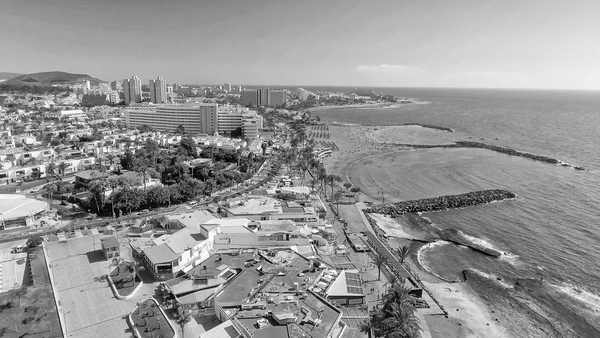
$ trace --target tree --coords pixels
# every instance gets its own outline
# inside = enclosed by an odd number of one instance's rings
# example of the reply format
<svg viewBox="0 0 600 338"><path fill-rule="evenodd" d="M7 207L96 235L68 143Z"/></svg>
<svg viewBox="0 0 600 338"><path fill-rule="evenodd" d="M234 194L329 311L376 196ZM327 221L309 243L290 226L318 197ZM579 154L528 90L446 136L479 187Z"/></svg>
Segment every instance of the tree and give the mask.
<svg viewBox="0 0 600 338"><path fill-rule="evenodd" d="M145 191L146 191L147 178L149 174L149 168L148 161L145 159L136 159L136 161L134 161L134 169L137 173L137 177L142 177L143 181L144 192Z"/></svg>
<svg viewBox="0 0 600 338"><path fill-rule="evenodd" d="M54 162L50 162L50 163L46 165L46 176L49 177L50 177L54 176L56 168L56 164Z"/></svg>
<svg viewBox="0 0 600 338"><path fill-rule="evenodd" d="M188 156L193 158L197 157L196 143L190 138L188 137L184 137L180 142L179 147L180 151L184 156Z"/></svg>
<svg viewBox="0 0 600 338"><path fill-rule="evenodd" d="M380 281L381 275L381 271L382 267L386 262L387 260L383 254L379 253L378 252L374 259L374 263L378 269L378 281Z"/></svg>
<svg viewBox="0 0 600 338"><path fill-rule="evenodd" d="M93 195L96 204L98 214L103 209L105 200L105 195L106 191L109 186L107 180L103 178L104 179L95 180L91 182L89 186L89 190Z"/></svg>
<svg viewBox="0 0 600 338"><path fill-rule="evenodd" d="M262 151L262 155L264 156L266 152L267 148L267 143L265 142L264 141L261 145Z"/></svg>
<svg viewBox="0 0 600 338"><path fill-rule="evenodd" d="M191 315L191 311L187 309L186 309L182 306L178 306L176 316L176 322L181 328L182 334L182 338L184 338L184 330L186 325L190 322L192 317Z"/></svg>
<svg viewBox="0 0 600 338"><path fill-rule="evenodd" d="M57 185L53 183L46 185L45 188L48 195L50 207L50 210L52 207L52 200L53 194L57 189Z"/></svg>
<svg viewBox="0 0 600 338"><path fill-rule="evenodd" d="M342 181L341 177L337 176L338 175L330 174L332 175L327 175L327 179L326 177L327 183L331 184L330 185L332 190L331 189L332 196L334 193L334 186L338 183Z"/></svg>
<svg viewBox="0 0 600 338"><path fill-rule="evenodd" d="M347 190L349 190L352 186L352 184L348 182L347 182L343 184L344 188Z"/></svg>
<svg viewBox="0 0 600 338"><path fill-rule="evenodd" d="M183 125L179 125L175 130L175 133L179 135L184 135L186 133L185 128Z"/></svg>
<svg viewBox="0 0 600 338"><path fill-rule="evenodd" d="M154 220L155 224L163 228L167 228L166 227L169 222L169 220L167 216L163 215L160 215L154 218Z"/></svg>
<svg viewBox="0 0 600 338"><path fill-rule="evenodd" d="M71 166L71 163L67 162L61 162L58 166L59 174L63 177L65 176L65 172L67 167Z"/></svg>
<svg viewBox="0 0 600 338"><path fill-rule="evenodd" d="M411 289L398 282L390 287L384 296L380 305L376 307L370 319L369 325L373 330L376 337L395 338L417 338L421 336L420 322L415 313L414 301L414 297L409 294Z"/></svg>
<svg viewBox="0 0 600 338"><path fill-rule="evenodd" d="M397 254L398 254L397 258L398 258L401 264L403 264L405 259L408 257L409 253L409 247L405 245L404 246L400 246L397 250Z"/></svg>
<svg viewBox="0 0 600 338"><path fill-rule="evenodd" d="M333 194L332 201L337 204L336 205L337 212L339 215L339 203L342 198L343 194L340 190L338 190Z"/></svg>

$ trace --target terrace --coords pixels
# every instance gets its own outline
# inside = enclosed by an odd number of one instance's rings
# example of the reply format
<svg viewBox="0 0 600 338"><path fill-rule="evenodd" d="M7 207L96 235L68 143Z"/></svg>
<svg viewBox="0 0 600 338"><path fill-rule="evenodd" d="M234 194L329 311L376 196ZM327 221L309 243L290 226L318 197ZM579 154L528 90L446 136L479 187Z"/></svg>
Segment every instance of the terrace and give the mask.
<svg viewBox="0 0 600 338"><path fill-rule="evenodd" d="M133 294L141 283L143 283L135 271L135 267L128 263L121 263L114 267L114 268L108 276L110 281L112 282L116 290L115 291L117 298L126 298Z"/></svg>
<svg viewBox="0 0 600 338"><path fill-rule="evenodd" d="M133 327L137 337L146 338L168 338L175 337L175 331L168 320L165 313L154 299L150 298L140 303L129 315L129 319Z"/></svg>

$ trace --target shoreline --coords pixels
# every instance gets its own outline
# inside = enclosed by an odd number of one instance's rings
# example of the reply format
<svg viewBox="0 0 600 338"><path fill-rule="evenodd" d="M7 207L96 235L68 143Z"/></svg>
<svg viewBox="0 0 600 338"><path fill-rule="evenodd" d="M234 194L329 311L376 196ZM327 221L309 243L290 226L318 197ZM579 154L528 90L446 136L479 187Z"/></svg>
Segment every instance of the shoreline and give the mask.
<svg viewBox="0 0 600 338"><path fill-rule="evenodd" d="M406 262L412 270L418 273L423 283L430 289L449 312L449 319L442 316L424 316L425 321L433 338L450 337L496 337L500 338L524 336L539 337L568 337L571 321L557 329L552 326L552 320L559 321L563 318L581 318L585 324L585 319L574 313L557 316L567 311L566 307L559 312L549 314L545 307L554 296L545 296L544 290L534 289L508 292L503 286L493 279L480 276L468 278L464 281L445 281L426 269L418 260L419 250L432 241L423 242L418 238L392 238L387 241L393 245L409 245L410 254ZM325 160L327 170L338 175L344 179L350 181L349 172L353 166L372 157L414 151L407 147L397 148L393 142L383 143L376 139L373 133L383 126L347 126L330 124L331 140L340 148ZM359 187L366 188L360 193L361 200L371 202L375 205L382 204L381 196L376 196L371 190L364 187L365 182L360 182ZM397 224L403 231L411 235L413 225L407 220L407 225ZM385 180L392 178L372 177L385 187ZM391 137L397 135L396 131L391 129ZM388 203L400 200L394 197ZM356 186L358 182L350 182ZM384 165L393 165L391 162ZM500 295L509 295L504 298Z"/></svg>

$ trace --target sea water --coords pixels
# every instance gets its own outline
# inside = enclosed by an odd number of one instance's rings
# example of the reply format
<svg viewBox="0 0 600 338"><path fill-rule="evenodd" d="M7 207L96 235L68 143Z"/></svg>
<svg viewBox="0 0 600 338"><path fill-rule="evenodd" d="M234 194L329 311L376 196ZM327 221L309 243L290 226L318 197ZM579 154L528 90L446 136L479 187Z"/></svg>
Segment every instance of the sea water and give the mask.
<svg viewBox="0 0 600 338"><path fill-rule="evenodd" d="M511 285L518 277L543 278L573 300L594 308L600 305L600 246L600 92L566 91L442 89L375 88L377 92L413 98L426 104L396 104L388 108L360 109L344 108L316 112L324 121L368 125L398 125L408 123L420 123L448 127L471 137L475 141L551 157L575 165L582 166L589 171L581 171L481 149L433 149L398 153L393 171L384 174L393 177L390 189L396 193L398 199L417 199L484 189L504 189L517 193L518 199L476 207L424 214L439 227L458 229L478 243L505 252L501 258L493 258L463 247L451 244L426 246L419 255L423 265L437 275L449 279L461 278L463 269L470 268ZM349 88L322 88L329 91L348 92ZM378 176L378 168L373 167L369 175Z"/></svg>

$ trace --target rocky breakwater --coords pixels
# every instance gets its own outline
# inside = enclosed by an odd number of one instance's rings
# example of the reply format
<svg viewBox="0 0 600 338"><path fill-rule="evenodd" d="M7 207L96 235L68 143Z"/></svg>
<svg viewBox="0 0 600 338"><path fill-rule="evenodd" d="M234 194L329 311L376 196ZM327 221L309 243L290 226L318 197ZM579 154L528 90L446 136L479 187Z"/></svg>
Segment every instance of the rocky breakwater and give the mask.
<svg viewBox="0 0 600 338"><path fill-rule="evenodd" d="M438 197L416 200L404 201L391 204L385 204L365 209L364 212L369 213L379 213L389 215L393 217L407 213L440 211L465 207L482 205L492 202L515 198L515 194L509 191L497 189L489 190L476 191L458 195L447 195Z"/></svg>
<svg viewBox="0 0 600 338"><path fill-rule="evenodd" d="M550 157L523 152L508 148L486 144L484 143L469 141L457 141L453 144L433 144L429 145L425 144L416 144L394 143L395 146L407 147L424 149L441 148L476 148L485 149L513 156L518 156L541 162L558 165L565 167L570 167L576 170L585 171L586 169L580 166L575 166Z"/></svg>
<svg viewBox="0 0 600 338"><path fill-rule="evenodd" d="M477 142L467 141L457 141L456 145L460 147L475 148L480 148L487 149L498 152L513 156L518 156L528 158L534 160L552 164L559 164L566 167L571 167L577 170L585 170L583 167L570 165L571 164L564 163L556 159L544 156L532 154L515 150L508 148L500 147Z"/></svg>
<svg viewBox="0 0 600 338"><path fill-rule="evenodd" d="M417 215L422 212L442 211L457 208L482 205L492 202L515 198L515 194L509 191L496 189L492 190L477 191L458 195L449 195L432 198L399 202L391 204L386 204L372 207L363 210L364 214L373 213L377 213L387 215L395 218L405 214L407 219L416 228L414 229L420 238L425 238L429 241L443 240L468 247L474 250L493 257L500 257L503 253L497 250L475 243L464 235L461 231L454 229L439 229L426 219Z"/></svg>
<svg viewBox="0 0 600 338"><path fill-rule="evenodd" d="M419 126L425 128L434 129L446 132L454 132L454 130L450 128L437 126L433 125L417 123L405 123L404 126Z"/></svg>

